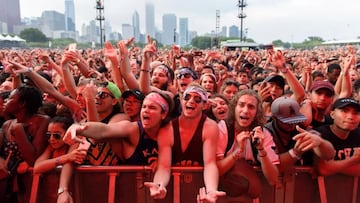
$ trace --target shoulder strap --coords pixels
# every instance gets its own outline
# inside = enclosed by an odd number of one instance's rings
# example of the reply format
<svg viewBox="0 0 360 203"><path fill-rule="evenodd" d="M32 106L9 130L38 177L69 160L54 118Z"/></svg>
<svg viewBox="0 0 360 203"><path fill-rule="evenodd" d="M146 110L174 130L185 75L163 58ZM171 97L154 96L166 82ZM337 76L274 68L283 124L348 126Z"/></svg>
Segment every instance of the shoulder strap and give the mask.
<svg viewBox="0 0 360 203"><path fill-rule="evenodd" d="M228 142L226 147L225 154L229 151L234 141L235 133L234 129L234 125L233 125L226 123L227 130L228 134Z"/></svg>

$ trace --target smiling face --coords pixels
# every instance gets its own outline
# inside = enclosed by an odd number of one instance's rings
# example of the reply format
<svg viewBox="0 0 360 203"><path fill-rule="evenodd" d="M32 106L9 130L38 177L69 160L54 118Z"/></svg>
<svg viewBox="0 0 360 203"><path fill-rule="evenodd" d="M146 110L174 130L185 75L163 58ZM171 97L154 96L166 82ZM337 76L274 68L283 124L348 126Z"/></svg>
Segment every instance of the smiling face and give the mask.
<svg viewBox="0 0 360 203"><path fill-rule="evenodd" d="M182 115L189 118L194 118L200 115L205 107L205 104L200 95L194 92L188 92L190 93L186 93L181 99L182 109Z"/></svg>
<svg viewBox="0 0 360 203"><path fill-rule="evenodd" d="M220 97L217 97L213 99L213 102L216 104L212 106L212 111L217 120L225 120L227 118L228 114L228 105L225 100Z"/></svg>
<svg viewBox="0 0 360 203"><path fill-rule="evenodd" d="M334 120L334 124L333 124L335 127L344 131L351 131L357 128L359 124L360 120L360 112L357 111L356 108L352 107L350 105L340 109L337 108L332 111L330 115Z"/></svg>

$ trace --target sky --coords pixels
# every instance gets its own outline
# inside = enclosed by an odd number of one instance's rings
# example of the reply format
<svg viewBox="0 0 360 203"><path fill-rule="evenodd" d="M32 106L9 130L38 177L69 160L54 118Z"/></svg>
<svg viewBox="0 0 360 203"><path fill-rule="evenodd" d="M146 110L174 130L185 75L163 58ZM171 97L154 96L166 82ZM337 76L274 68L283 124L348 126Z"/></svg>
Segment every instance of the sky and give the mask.
<svg viewBox="0 0 360 203"><path fill-rule="evenodd" d="M275 40L281 40L285 42L302 42L310 36L315 36L320 37L326 41L331 40L349 40L356 39L360 34L360 0L344 0L340 1L330 0L247 0L247 6L244 10L247 16L244 20L243 27L247 29L247 37L253 39L259 43L269 43ZM125 0L103 0L105 9L104 13L105 21L109 21L112 27L113 31L121 32L121 24L132 24L132 16L135 10L139 13L140 19L140 29L143 34L145 31L145 3L150 2L154 4L155 10L155 23L158 30L162 30L162 15L170 13L176 14L177 18L186 17L189 19L189 30L197 31L198 35L202 35L209 32L216 30L216 10L220 10L220 32L223 25L229 27L233 25L240 27L240 19L236 17L239 15L238 0ZM65 9L65 5L64 0L20 0L20 7L21 17L40 17L43 10L54 10L63 13ZM81 25L90 21L96 18L96 13L95 6L96 0L74 0L75 8L76 28L80 31Z"/></svg>

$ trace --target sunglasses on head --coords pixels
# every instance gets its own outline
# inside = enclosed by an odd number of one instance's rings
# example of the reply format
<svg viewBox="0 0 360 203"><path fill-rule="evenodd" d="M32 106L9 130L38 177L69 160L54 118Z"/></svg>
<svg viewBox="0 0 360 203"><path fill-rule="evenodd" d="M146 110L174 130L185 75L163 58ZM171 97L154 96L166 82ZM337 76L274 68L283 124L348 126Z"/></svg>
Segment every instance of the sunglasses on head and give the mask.
<svg viewBox="0 0 360 203"><path fill-rule="evenodd" d="M193 77L192 76L191 73L181 73L177 74L176 78L179 79L183 78L181 77L183 76L188 79L189 78Z"/></svg>
<svg viewBox="0 0 360 203"><path fill-rule="evenodd" d="M113 95L109 94L111 93L105 92L98 92L97 95L100 99L104 99L110 96L110 97L114 98Z"/></svg>
<svg viewBox="0 0 360 203"><path fill-rule="evenodd" d="M193 96L189 94L185 94L184 99L185 101L189 101L192 97L197 104L198 104L202 102L202 98L199 96Z"/></svg>
<svg viewBox="0 0 360 203"><path fill-rule="evenodd" d="M52 136L57 140L61 139L61 134L59 133L53 133L47 132L46 135L47 139L49 140L51 137Z"/></svg>

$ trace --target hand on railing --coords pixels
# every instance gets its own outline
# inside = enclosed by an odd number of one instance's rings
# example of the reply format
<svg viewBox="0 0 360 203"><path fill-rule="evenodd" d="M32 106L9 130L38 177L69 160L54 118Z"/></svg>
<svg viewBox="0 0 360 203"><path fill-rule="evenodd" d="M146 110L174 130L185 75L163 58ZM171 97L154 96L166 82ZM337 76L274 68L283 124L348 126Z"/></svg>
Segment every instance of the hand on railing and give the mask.
<svg viewBox="0 0 360 203"><path fill-rule="evenodd" d="M197 203L215 203L218 198L218 197L225 196L226 194L225 192L221 191L206 191L206 189L207 188L203 187L199 189L199 194L197 196Z"/></svg>
<svg viewBox="0 0 360 203"><path fill-rule="evenodd" d="M63 138L63 141L69 145L72 145L76 143L84 143L84 140L80 139L82 138L77 137L77 133L82 131L86 129L86 126L83 126L79 124L74 124L70 126L66 132Z"/></svg>
<svg viewBox="0 0 360 203"><path fill-rule="evenodd" d="M155 182L145 182L144 185L145 186L149 188L150 190L150 196L155 199L164 199L167 193L167 191L165 187L163 185L154 183Z"/></svg>

